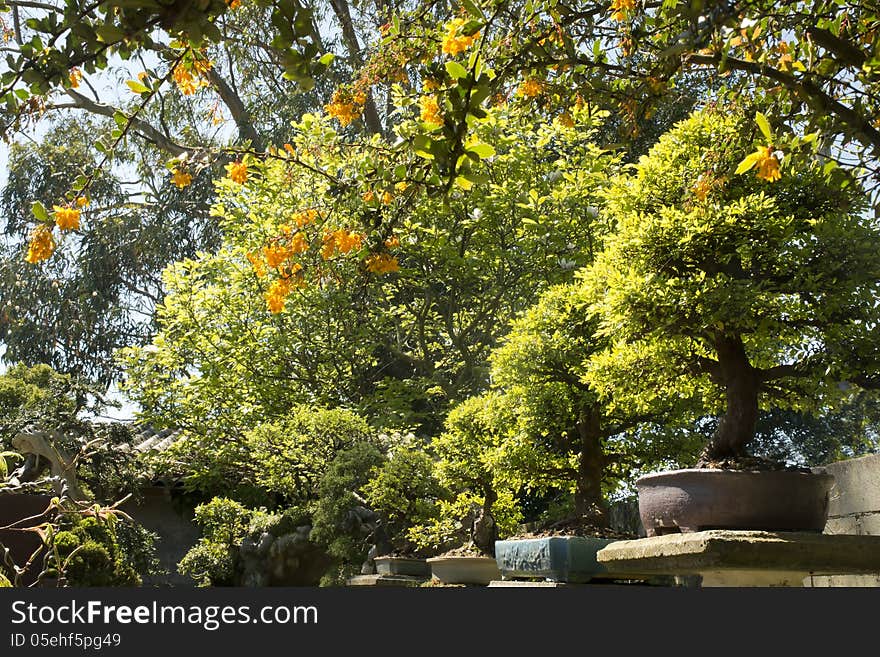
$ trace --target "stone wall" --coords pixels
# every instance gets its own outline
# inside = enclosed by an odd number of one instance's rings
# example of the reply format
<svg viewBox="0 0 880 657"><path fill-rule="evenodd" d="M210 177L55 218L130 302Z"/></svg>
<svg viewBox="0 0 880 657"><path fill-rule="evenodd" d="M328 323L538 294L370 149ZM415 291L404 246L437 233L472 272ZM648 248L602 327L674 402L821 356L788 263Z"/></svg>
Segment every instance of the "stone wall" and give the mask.
<svg viewBox="0 0 880 657"><path fill-rule="evenodd" d="M169 489L163 486L152 486L143 489L141 497L137 502L124 505L123 510L147 529L159 535L156 545L158 558L162 567L167 571L166 575L145 580L145 586L193 586L194 582L190 577L182 575L177 571L177 564L200 537L200 531L193 521L193 509L172 500Z"/></svg>
<svg viewBox="0 0 880 657"><path fill-rule="evenodd" d="M830 464L823 469L835 476L835 484L831 492L828 521L824 533L837 534L880 535L880 453ZM812 577L812 586L880 586L880 575L854 575L850 576Z"/></svg>

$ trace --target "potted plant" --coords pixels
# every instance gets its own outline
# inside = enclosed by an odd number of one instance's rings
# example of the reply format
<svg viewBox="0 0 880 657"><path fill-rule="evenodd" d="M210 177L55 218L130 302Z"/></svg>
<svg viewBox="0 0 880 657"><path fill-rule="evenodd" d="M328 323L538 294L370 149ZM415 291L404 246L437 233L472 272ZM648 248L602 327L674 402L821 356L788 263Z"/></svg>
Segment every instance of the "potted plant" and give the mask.
<svg viewBox="0 0 880 657"><path fill-rule="evenodd" d="M430 578L430 568L424 559L428 552L411 539L409 529L415 526L429 522L436 514L436 503L443 495L442 488L434 475L432 459L422 451L411 447L401 446L393 450L382 464L373 470L372 477L363 488L364 500L379 517L373 537L376 554L374 561L377 573L381 575L400 575Z"/></svg>
<svg viewBox="0 0 880 657"><path fill-rule="evenodd" d="M757 459L748 452L761 409L818 409L830 406L845 393L840 383L864 368L865 338L880 317L877 300L880 277L880 234L863 216L866 193L853 178L794 149L812 148L810 139L791 139L782 167L769 124L760 113L755 123L736 107L714 107L695 114L668 132L637 165L635 175L619 179L607 192L606 212L618 225L583 279L601 335L611 346L590 360L585 379L605 396L638 411L652 407L658 398L698 398L706 411L721 417L695 468L644 476L638 483L641 516L648 535L706 528L822 531L832 477Z"/></svg>
<svg viewBox="0 0 880 657"><path fill-rule="evenodd" d="M445 584L487 584L502 577L495 560L495 541L514 532L521 516L512 489L497 484L491 461L497 449L498 434L486 423L491 421L491 412L487 412L485 398L477 397L466 400L453 409L447 417L443 433L432 441L431 449L436 459L434 466L437 479L447 493L437 501L437 515L428 523L411 529L410 534L415 542L440 554L427 560L435 580Z"/></svg>
<svg viewBox="0 0 880 657"><path fill-rule="evenodd" d="M450 415L452 427L467 427L467 433L482 437L484 452L462 461L477 460L491 475L495 489L513 491L531 506L530 515L535 518L534 501L553 499L553 508L543 514L536 533L495 542L496 561L505 578L542 578L560 581L587 581L602 571L595 558L597 550L623 536L609 527L607 496L636 468L653 461L655 453L669 456L687 448L677 435L661 432L657 426L633 432L651 419L661 419L668 410L669 400L658 400L654 406L633 414L627 406L616 406L601 397L582 379L586 360L607 343L594 337L597 325L587 314L587 300L579 284L558 285L541 295L537 303L514 321L510 333L491 356L493 389L463 405L458 415Z"/></svg>

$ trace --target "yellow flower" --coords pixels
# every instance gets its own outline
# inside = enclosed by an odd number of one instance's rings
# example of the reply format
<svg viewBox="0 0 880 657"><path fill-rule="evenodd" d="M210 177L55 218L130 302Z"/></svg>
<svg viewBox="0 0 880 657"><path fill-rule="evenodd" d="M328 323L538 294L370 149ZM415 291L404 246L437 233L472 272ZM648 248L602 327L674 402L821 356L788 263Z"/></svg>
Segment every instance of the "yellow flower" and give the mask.
<svg viewBox="0 0 880 657"><path fill-rule="evenodd" d="M264 247L263 252L266 262L270 268L278 268L293 254L289 249L278 243L274 243Z"/></svg>
<svg viewBox="0 0 880 657"><path fill-rule="evenodd" d="M302 253L308 250L309 246L308 242L305 237L302 233L296 233L292 238L290 244L290 249L293 254L297 254Z"/></svg>
<svg viewBox="0 0 880 657"><path fill-rule="evenodd" d="M246 182L248 175L248 166L241 161L237 161L227 164L226 167L229 179L238 184L243 184Z"/></svg>
<svg viewBox="0 0 880 657"><path fill-rule="evenodd" d="M190 185L192 181L192 176L188 173L179 169L175 168L172 177L172 182L179 188L177 189L182 189Z"/></svg>
<svg viewBox="0 0 880 657"><path fill-rule="evenodd" d="M757 177L768 182L772 182L781 179L780 167L780 163L775 155L772 147L769 146L762 150L762 154L757 163L758 167Z"/></svg>
<svg viewBox="0 0 880 657"><path fill-rule="evenodd" d="M522 82L519 88L519 93L524 96L529 98L538 96L544 91L544 85L543 81L535 77L531 77Z"/></svg>
<svg viewBox="0 0 880 657"><path fill-rule="evenodd" d="M385 253L375 254L368 257L365 262L368 271L375 274L385 274L399 271L399 264L397 258Z"/></svg>
<svg viewBox="0 0 880 657"><path fill-rule="evenodd" d="M238 9L241 5L241 0L226 0L228 6L230 10L234 10Z"/></svg>
<svg viewBox="0 0 880 657"><path fill-rule="evenodd" d="M297 226L302 227L311 223L318 217L317 211L313 209L308 209L295 213L293 216L294 221L296 222Z"/></svg>
<svg viewBox="0 0 880 657"><path fill-rule="evenodd" d="M291 280L286 278L282 278L275 281L265 293L265 298L269 310L274 314L280 313L284 310L286 298L289 294L291 289Z"/></svg>
<svg viewBox="0 0 880 657"><path fill-rule="evenodd" d="M55 205L53 207L56 224L62 230L75 230L79 228L80 218L80 209Z"/></svg>
<svg viewBox="0 0 880 657"><path fill-rule="evenodd" d="M442 126L444 122L438 102L435 98L429 96L425 96L420 99L421 114L420 118L425 123L434 126Z"/></svg>
<svg viewBox="0 0 880 657"><path fill-rule="evenodd" d="M447 32L442 41L442 53L454 56L466 51L476 40L479 36L479 32L469 35L465 35L461 34L461 30L467 22L461 18L455 18L446 25Z"/></svg>
<svg viewBox="0 0 880 657"><path fill-rule="evenodd" d="M75 202L77 206L77 207L82 208L88 205L89 203L89 199L85 196L80 196L76 198Z"/></svg>
<svg viewBox="0 0 880 657"><path fill-rule="evenodd" d="M408 183L404 181L401 181L395 184L395 190L398 192L403 192L409 187Z"/></svg>
<svg viewBox="0 0 880 657"><path fill-rule="evenodd" d="M390 249L399 247L400 243L399 238L393 235L387 239L386 239L384 243L386 247Z"/></svg>
<svg viewBox="0 0 880 657"><path fill-rule="evenodd" d="M30 234L30 241L27 254L25 260L29 263L36 264L49 258L55 250L56 244L50 227L44 224L39 224L33 228Z"/></svg>
<svg viewBox="0 0 880 657"><path fill-rule="evenodd" d="M74 67L70 69L69 75L69 79L71 87L74 88L78 88L83 77L81 71L78 67Z"/></svg>
<svg viewBox="0 0 880 657"><path fill-rule="evenodd" d="M388 205L392 203L393 199L392 195L389 191L385 191L381 197L381 201L384 205Z"/></svg>
<svg viewBox="0 0 880 657"><path fill-rule="evenodd" d="M259 252L255 251L247 253L247 258L251 264L257 277L261 278L265 277L266 273L265 263L263 261L260 257Z"/></svg>
<svg viewBox="0 0 880 657"><path fill-rule="evenodd" d="M558 118L560 125L566 128L574 128L575 124L574 120L571 114L567 111L560 114Z"/></svg>
<svg viewBox="0 0 880 657"><path fill-rule="evenodd" d="M369 190L362 194L362 200L367 203L372 203L375 199L375 194L373 191Z"/></svg>
<svg viewBox="0 0 880 657"><path fill-rule="evenodd" d="M627 19L627 14L635 8L635 0L612 0L609 10L613 12L612 17L615 21L622 22Z"/></svg>
<svg viewBox="0 0 880 657"><path fill-rule="evenodd" d="M332 117L336 118L344 128L345 127L361 116L362 106L366 101L367 97L365 92L359 91L353 94L338 88L334 93L331 102L325 106L325 111Z"/></svg>
<svg viewBox="0 0 880 657"><path fill-rule="evenodd" d="M428 92L435 91L440 88L440 84L438 80L434 79L435 78L426 77L423 82L423 89Z"/></svg>
<svg viewBox="0 0 880 657"><path fill-rule="evenodd" d="M173 77L174 81L183 95L192 95L197 91L200 85L189 70L188 70L178 63L173 72Z"/></svg>

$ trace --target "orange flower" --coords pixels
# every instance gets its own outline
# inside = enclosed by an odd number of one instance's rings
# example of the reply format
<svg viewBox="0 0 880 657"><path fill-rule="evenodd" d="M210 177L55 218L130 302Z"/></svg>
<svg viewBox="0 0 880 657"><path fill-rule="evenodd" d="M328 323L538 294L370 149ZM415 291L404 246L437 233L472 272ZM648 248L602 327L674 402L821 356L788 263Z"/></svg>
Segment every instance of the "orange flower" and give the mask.
<svg viewBox="0 0 880 657"><path fill-rule="evenodd" d="M397 258L385 253L374 254L368 257L365 262L368 271L375 274L385 274L399 271L399 264Z"/></svg>
<svg viewBox="0 0 880 657"><path fill-rule="evenodd" d="M530 77L521 84L519 88L519 93L528 98L535 97L541 94L544 89L544 82L538 78L534 77Z"/></svg>
<svg viewBox="0 0 880 657"><path fill-rule="evenodd" d="M30 234L30 241L27 254L25 260L29 263L36 264L49 258L55 250L56 244L50 227L44 224L39 224L33 228Z"/></svg>
<svg viewBox="0 0 880 657"><path fill-rule="evenodd" d="M420 118L426 124L434 126L442 126L444 122L438 102L435 98L429 96L425 96L420 99L421 114Z"/></svg>
<svg viewBox="0 0 880 657"><path fill-rule="evenodd" d="M229 9L234 11L234 10L238 9L241 5L241 0L226 0L227 5Z"/></svg>
<svg viewBox="0 0 880 657"><path fill-rule="evenodd" d="M290 250L278 243L274 243L264 247L263 252L266 262L270 268L279 268L292 254Z"/></svg>
<svg viewBox="0 0 880 657"><path fill-rule="evenodd" d="M248 252L246 256L252 266L257 277L261 278L265 277L266 273L265 262L260 258L259 251Z"/></svg>
<svg viewBox="0 0 880 657"><path fill-rule="evenodd" d="M184 188L191 184L192 180L192 176L188 173L175 168L173 172L172 178L172 182L180 189Z"/></svg>
<svg viewBox="0 0 880 657"><path fill-rule="evenodd" d="M79 228L80 218L80 209L55 205L53 207L56 224L62 230L75 230Z"/></svg>
<svg viewBox="0 0 880 657"><path fill-rule="evenodd" d="M758 167L757 177L768 182L772 182L781 179L780 167L780 163L775 155L772 147L768 146L763 152L757 163Z"/></svg>
<svg viewBox="0 0 880 657"><path fill-rule="evenodd" d="M229 179L238 184L244 184L248 177L248 166L241 161L236 161L226 165L226 171L227 169Z"/></svg>
<svg viewBox="0 0 880 657"><path fill-rule="evenodd" d="M627 19L627 14L635 9L635 0L612 0L609 10L613 12L612 17L615 21L622 22Z"/></svg>
<svg viewBox="0 0 880 657"><path fill-rule="evenodd" d="M83 77L81 70L77 67L70 68L69 77L70 84L72 88L78 88Z"/></svg>
<svg viewBox="0 0 880 657"><path fill-rule="evenodd" d="M460 32L466 23L465 19L457 18L449 22L446 26L447 32L442 41L442 53L454 56L463 52L469 48L476 40L479 36L479 32L469 35L465 35Z"/></svg>

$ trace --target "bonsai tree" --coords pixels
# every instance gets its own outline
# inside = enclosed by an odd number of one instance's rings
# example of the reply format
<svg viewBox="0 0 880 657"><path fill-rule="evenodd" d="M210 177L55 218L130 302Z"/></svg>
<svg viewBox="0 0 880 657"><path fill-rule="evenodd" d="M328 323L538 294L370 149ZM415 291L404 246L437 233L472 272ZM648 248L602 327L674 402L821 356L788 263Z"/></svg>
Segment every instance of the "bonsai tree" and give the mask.
<svg viewBox="0 0 880 657"><path fill-rule="evenodd" d="M497 430L502 433L493 465L499 480L514 488L539 493L562 490L571 493L568 520L607 527L607 494L630 475L632 470L687 451L687 434L674 435L647 424L662 419L675 401L658 397L636 409L628 404L618 404L612 396L602 397L584 377L591 358L608 347L608 339L596 337L597 321L588 314L588 298L583 287L574 283L555 287L542 294L537 303L514 321L511 332L492 355L492 375L496 393L502 397L494 403Z"/></svg>
<svg viewBox="0 0 880 657"><path fill-rule="evenodd" d="M608 189L605 210L618 226L584 276L584 286L598 320L599 336L611 346L591 360L586 376L596 390L635 410L650 408L658 399L679 396L702 398L706 409L721 416L700 463L730 465L747 454L761 406L798 410L830 404L840 395L840 381L852 375L853 363L839 346L857 342L878 319L877 293L880 280L880 233L864 218L866 195L854 179L814 159L787 152L781 164L770 127L761 114L755 122L735 107L716 107L696 113L667 133L636 166L634 175L620 178Z"/></svg>
<svg viewBox="0 0 880 657"><path fill-rule="evenodd" d="M447 417L444 432L432 441L431 448L436 457L435 474L439 483L448 493L448 498L438 499L438 515L428 524L413 528L410 533L417 544L440 551L461 547L473 549L486 556L494 556L495 540L514 534L522 516L515 498L515 490L496 481L496 463L502 433L496 429L502 400L500 395L490 392L464 401L454 408Z"/></svg>

